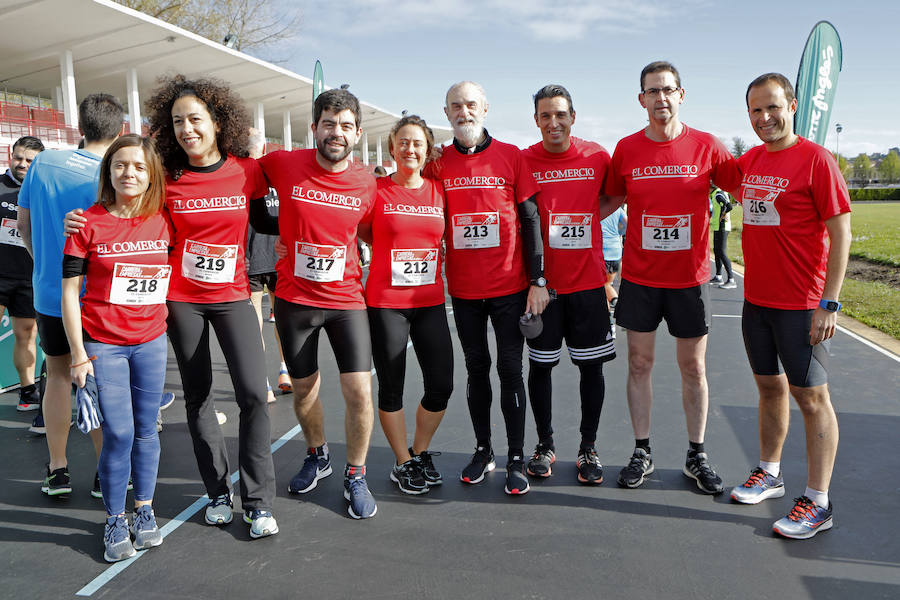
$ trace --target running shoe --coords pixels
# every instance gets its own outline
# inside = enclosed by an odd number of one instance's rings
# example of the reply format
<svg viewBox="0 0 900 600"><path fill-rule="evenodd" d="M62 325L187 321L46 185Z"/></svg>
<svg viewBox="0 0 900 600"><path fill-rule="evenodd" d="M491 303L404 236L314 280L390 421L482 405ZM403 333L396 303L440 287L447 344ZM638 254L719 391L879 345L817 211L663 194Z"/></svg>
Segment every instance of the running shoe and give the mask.
<svg viewBox="0 0 900 600"><path fill-rule="evenodd" d="M267 403L270 404L276 402L277 400L274 394L273 389L267 379Z"/></svg>
<svg viewBox="0 0 900 600"><path fill-rule="evenodd" d="M390 475L390 479L397 484L401 492L412 495L419 495L428 492L429 488L422 474L419 462L412 459L398 465L393 466Z"/></svg>
<svg viewBox="0 0 900 600"><path fill-rule="evenodd" d="M784 484L782 476L773 476L761 468L757 467L752 470L748 480L741 485L733 488L730 496L732 500L745 504L757 504L766 499L771 498L775 498L784 496L785 492Z"/></svg>
<svg viewBox="0 0 900 600"><path fill-rule="evenodd" d="M157 525L153 511L150 505L141 505L134 513L131 527L131 531L134 537L133 546L137 549L144 549L159 546L163 540L160 529Z"/></svg>
<svg viewBox="0 0 900 600"><path fill-rule="evenodd" d="M579 449L576 463L577 469L577 478L580 483L598 485L602 483L603 479L603 468L596 451L593 447L585 448L583 447Z"/></svg>
<svg viewBox="0 0 900 600"><path fill-rule="evenodd" d="M442 485L442 478L441 474L436 468L432 459L433 456L438 456L442 453L427 450L417 455L413 453L412 448L409 448L409 453L419 464L420 469L427 485L432 486Z"/></svg>
<svg viewBox="0 0 900 600"><path fill-rule="evenodd" d="M59 495L70 494L72 490L69 471L66 467L59 468L51 472L48 463L47 468L47 475L42 483L41 491L49 496L55 496Z"/></svg>
<svg viewBox="0 0 900 600"><path fill-rule="evenodd" d="M103 496L100 484L99 473L96 473L94 481L93 488L91 492L91 496L95 498L102 499Z"/></svg>
<svg viewBox="0 0 900 600"><path fill-rule="evenodd" d="M218 410L214 410L219 425L224 425L227 421L227 416L225 413Z"/></svg>
<svg viewBox="0 0 900 600"><path fill-rule="evenodd" d="M233 507L231 493L220 495L211 500L207 505L205 512L205 522L209 525L224 525L230 523L233 518Z"/></svg>
<svg viewBox="0 0 900 600"><path fill-rule="evenodd" d="M533 454L527 465L527 472L530 476L545 478L551 476L552 472L551 466L556 460L554 446L538 443L536 446Z"/></svg>
<svg viewBox="0 0 900 600"><path fill-rule="evenodd" d="M162 407L157 411L156 422L156 428L157 434L161 432L163 428L163 426Z"/></svg>
<svg viewBox="0 0 900 600"><path fill-rule="evenodd" d="M708 283L711 284L721 284L723 281L721 275L716 275L712 277L711 278Z"/></svg>
<svg viewBox="0 0 900 600"><path fill-rule="evenodd" d="M292 392L292 381L290 376L286 369L282 369L279 371L278 382L278 386L283 394L287 394Z"/></svg>
<svg viewBox="0 0 900 600"><path fill-rule="evenodd" d="M479 483L483 480L486 473L493 471L496 465L492 449L489 447L478 446L470 462L462 471L459 479L464 483L475 484Z"/></svg>
<svg viewBox="0 0 900 600"><path fill-rule="evenodd" d="M275 319L274 310L270 308L270 312L268 318L268 322L273 323L275 323Z"/></svg>
<svg viewBox="0 0 900 600"><path fill-rule="evenodd" d="M525 466L523 456L519 455L513 455L508 459L506 481L504 490L506 494L513 495L523 495L529 492L530 486L527 478L525 474Z"/></svg>
<svg viewBox="0 0 900 600"><path fill-rule="evenodd" d="M728 280L718 285L719 289L734 289L737 287L736 282L733 277L728 279Z"/></svg>
<svg viewBox="0 0 900 600"><path fill-rule="evenodd" d="M724 492L724 486L722 480L709 465L708 456L705 452L697 452L692 455L689 449L683 471L686 476L695 480L699 489L705 493L710 494L718 494Z"/></svg>
<svg viewBox="0 0 900 600"><path fill-rule="evenodd" d="M161 399L160 410L165 410L173 404L175 400L175 394L172 392L164 392Z"/></svg>
<svg viewBox="0 0 900 600"><path fill-rule="evenodd" d="M131 541L127 520L123 514L106 518L104 537L104 544L105 548L104 557L107 562L115 562L129 558L135 555L136 551Z"/></svg>
<svg viewBox="0 0 900 600"><path fill-rule="evenodd" d="M630 488L636 488L642 485L646 477L654 472L654 467L651 454L643 449L636 447L628 465L625 466L619 473L617 481L620 486Z"/></svg>
<svg viewBox="0 0 900 600"><path fill-rule="evenodd" d="M292 494L303 493L307 493L316 487L317 481L332 474L332 469L329 456L327 452L327 445L323 445L318 448L309 448L307 452L307 456L300 470L291 480L288 487L288 492Z"/></svg>
<svg viewBox="0 0 900 600"><path fill-rule="evenodd" d="M20 412L28 412L38 410L40 409L40 393L36 384L22 387L19 391L19 398L16 410Z"/></svg>
<svg viewBox="0 0 900 600"><path fill-rule="evenodd" d="M807 539L815 536L818 532L827 530L833 527L832 506L830 502L827 509L818 506L812 500L805 496L794 499L795 505L788 515L774 523L773 531L782 536L794 539Z"/></svg>
<svg viewBox="0 0 900 600"><path fill-rule="evenodd" d="M35 415L33 419L32 423L28 430L32 433L39 435L46 435L46 429L42 411L38 411Z"/></svg>
<svg viewBox="0 0 900 600"><path fill-rule="evenodd" d="M377 511L375 500L368 488L365 476L365 467L349 467L345 470L344 487L344 498L349 501L348 512L353 519L363 519L373 517Z"/></svg>
<svg viewBox="0 0 900 600"><path fill-rule="evenodd" d="M276 520L270 511L254 509L247 512L245 512L243 518L244 522L250 525L250 537L256 539L277 534L279 530Z"/></svg>

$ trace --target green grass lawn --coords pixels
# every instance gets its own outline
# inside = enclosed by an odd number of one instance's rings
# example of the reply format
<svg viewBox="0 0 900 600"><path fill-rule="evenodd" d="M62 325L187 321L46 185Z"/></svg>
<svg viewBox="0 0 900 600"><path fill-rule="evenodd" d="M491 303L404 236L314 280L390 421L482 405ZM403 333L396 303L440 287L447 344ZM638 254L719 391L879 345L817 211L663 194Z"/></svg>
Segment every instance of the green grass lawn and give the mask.
<svg viewBox="0 0 900 600"><path fill-rule="evenodd" d="M884 204L853 204L851 214L853 237L850 252L853 256L880 263L900 267L900 203ZM900 291L882 283L858 281L847 277L844 282L841 295L844 313L895 338L900 340ZM728 237L728 256L740 265L744 263L741 248L741 233L742 211L739 205L732 210L732 232Z"/></svg>

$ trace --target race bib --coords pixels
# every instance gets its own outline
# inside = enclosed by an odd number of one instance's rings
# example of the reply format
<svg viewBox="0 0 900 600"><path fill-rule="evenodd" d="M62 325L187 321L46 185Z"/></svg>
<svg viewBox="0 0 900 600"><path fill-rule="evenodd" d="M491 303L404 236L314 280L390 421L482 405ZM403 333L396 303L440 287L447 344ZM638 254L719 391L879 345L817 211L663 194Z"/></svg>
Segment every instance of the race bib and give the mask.
<svg viewBox="0 0 900 600"><path fill-rule="evenodd" d="M646 250L662 251L690 250L691 242L691 215L654 216L644 214L642 218L642 248Z"/></svg>
<svg viewBox="0 0 900 600"><path fill-rule="evenodd" d="M766 226L780 226L780 216L775 207L775 200L782 190L773 187L749 186L744 185L742 203L743 211L743 224Z"/></svg>
<svg viewBox="0 0 900 600"><path fill-rule="evenodd" d="M2 228L0 228L0 243L23 248L25 247L17 228L17 220L8 218L2 218Z"/></svg>
<svg viewBox="0 0 900 600"><path fill-rule="evenodd" d="M438 249L391 249L391 283L395 286L417 286L433 284L436 280Z"/></svg>
<svg viewBox="0 0 900 600"><path fill-rule="evenodd" d="M331 246L321 245L304 242L295 242L295 258L294 275L309 280L319 282L331 282L343 280L346 260L346 246Z"/></svg>
<svg viewBox="0 0 900 600"><path fill-rule="evenodd" d="M109 302L113 304L124 305L152 305L165 303L171 271L171 265L148 265L121 263L115 263L110 289Z"/></svg>
<svg viewBox="0 0 900 600"><path fill-rule="evenodd" d="M469 213L454 215L452 220L453 249L472 249L496 247L500 246L499 227L499 212L487 212L485 213Z"/></svg>
<svg viewBox="0 0 900 600"><path fill-rule="evenodd" d="M197 281L209 283L233 283L238 253L238 245L218 245L186 240L181 267L182 276Z"/></svg>
<svg viewBox="0 0 900 600"><path fill-rule="evenodd" d="M592 247L592 233L591 229L592 215L580 213L561 213L557 214L551 213L549 227L549 247L557 249L588 249Z"/></svg>

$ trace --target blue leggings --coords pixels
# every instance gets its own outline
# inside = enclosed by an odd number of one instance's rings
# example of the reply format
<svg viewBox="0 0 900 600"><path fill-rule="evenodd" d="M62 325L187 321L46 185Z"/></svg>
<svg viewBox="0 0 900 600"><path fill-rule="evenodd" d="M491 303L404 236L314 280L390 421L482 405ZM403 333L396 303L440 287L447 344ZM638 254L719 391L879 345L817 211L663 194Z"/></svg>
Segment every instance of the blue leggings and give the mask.
<svg viewBox="0 0 900 600"><path fill-rule="evenodd" d="M162 334L153 340L138 345L122 346L93 342L84 343L87 354L98 356L92 365L98 386L100 410L104 420L102 425L103 443L98 465L98 470L104 503L108 515L117 515L124 512L129 475L133 480L135 501L152 501L156 483L160 451L159 437L156 428L156 418L164 385L167 353L166 335Z"/></svg>

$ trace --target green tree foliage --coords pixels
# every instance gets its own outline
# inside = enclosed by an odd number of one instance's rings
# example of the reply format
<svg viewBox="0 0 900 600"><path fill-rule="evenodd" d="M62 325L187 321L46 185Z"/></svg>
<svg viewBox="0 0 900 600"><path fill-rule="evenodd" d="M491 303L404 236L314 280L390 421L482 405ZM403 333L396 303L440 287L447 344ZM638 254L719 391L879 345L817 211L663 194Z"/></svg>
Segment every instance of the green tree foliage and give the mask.
<svg viewBox="0 0 900 600"><path fill-rule="evenodd" d="M838 155L833 153L837 163L840 171L846 183L847 182L851 173L851 169L848 162L842 155Z"/></svg>
<svg viewBox="0 0 900 600"><path fill-rule="evenodd" d="M900 156L894 152L889 152L885 158L881 162L878 168L879 177L882 183L892 183L900 180Z"/></svg>
<svg viewBox="0 0 900 600"><path fill-rule="evenodd" d="M872 178L873 171L872 164L869 158L866 154L862 153L853 160L853 178L860 181L867 181Z"/></svg>
<svg viewBox="0 0 900 600"><path fill-rule="evenodd" d="M749 149L745 141L739 136L732 137L732 145L731 152L736 159L742 155Z"/></svg>
<svg viewBox="0 0 900 600"><path fill-rule="evenodd" d="M265 49L291 36L297 31L300 21L300 9L296 4L291 8L286 4L277 7L269 0L114 0L121 4L220 43L229 35L235 36L233 48L245 52Z"/></svg>

